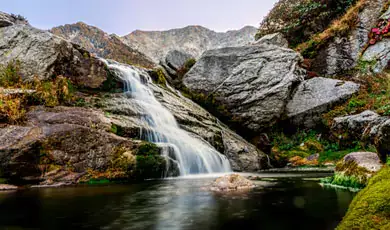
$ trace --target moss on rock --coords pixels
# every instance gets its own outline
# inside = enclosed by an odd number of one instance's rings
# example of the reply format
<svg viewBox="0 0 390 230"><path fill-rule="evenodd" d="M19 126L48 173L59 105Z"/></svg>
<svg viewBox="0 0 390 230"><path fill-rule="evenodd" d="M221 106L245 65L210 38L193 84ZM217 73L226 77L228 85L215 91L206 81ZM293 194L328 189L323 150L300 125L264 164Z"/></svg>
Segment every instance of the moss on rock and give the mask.
<svg viewBox="0 0 390 230"><path fill-rule="evenodd" d="M346 215L337 229L339 230L362 229L389 229L390 225L390 198L389 194L390 188L390 167L386 166L373 177L371 178L366 188L359 192L352 202Z"/></svg>

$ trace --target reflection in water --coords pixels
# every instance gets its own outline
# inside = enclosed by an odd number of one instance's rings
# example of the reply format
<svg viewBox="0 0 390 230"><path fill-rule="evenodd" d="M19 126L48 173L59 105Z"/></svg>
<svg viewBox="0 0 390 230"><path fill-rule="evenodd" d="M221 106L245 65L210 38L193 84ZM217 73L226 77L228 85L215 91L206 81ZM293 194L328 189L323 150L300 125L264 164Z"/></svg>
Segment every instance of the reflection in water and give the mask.
<svg viewBox="0 0 390 230"><path fill-rule="evenodd" d="M269 182L257 182L258 186L254 191L223 194L214 193L204 189L213 179L199 178L197 179L187 179L156 181L135 185L121 185L98 187L84 187L34 190L15 193L0 194L0 228L11 227L15 229L142 229L239 229L247 228L256 229L334 229L345 213L354 194L348 191L320 187L315 181L305 181L298 178L281 179Z"/></svg>

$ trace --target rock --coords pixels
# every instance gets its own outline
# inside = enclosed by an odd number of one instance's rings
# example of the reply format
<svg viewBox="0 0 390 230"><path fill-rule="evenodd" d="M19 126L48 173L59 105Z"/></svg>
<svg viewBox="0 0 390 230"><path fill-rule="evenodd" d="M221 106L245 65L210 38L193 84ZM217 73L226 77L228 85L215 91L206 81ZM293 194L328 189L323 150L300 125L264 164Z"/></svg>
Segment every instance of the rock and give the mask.
<svg viewBox="0 0 390 230"><path fill-rule="evenodd" d="M226 175L222 177L216 179L212 184L210 190L220 192L225 192L241 190L246 190L254 188L256 186L251 181L237 174L233 174L229 175Z"/></svg>
<svg viewBox="0 0 390 230"><path fill-rule="evenodd" d="M0 191L4 191L17 190L18 188L17 186L6 184L0 184Z"/></svg>
<svg viewBox="0 0 390 230"><path fill-rule="evenodd" d="M6 13L0 11L0 28L3 27L11 26L15 24L28 24L28 23L25 19L20 16L14 15L10 15Z"/></svg>
<svg viewBox="0 0 390 230"><path fill-rule="evenodd" d="M312 128L321 122L321 115L336 104L344 102L359 90L360 86L352 82L349 82L319 77L317 78L310 79L301 83L291 99L287 105L287 116L293 125L302 126L308 128Z"/></svg>
<svg viewBox="0 0 390 230"><path fill-rule="evenodd" d="M111 127L110 120L104 118L103 113L99 111L79 108L57 107L53 109L39 107L27 113L27 119L26 126L10 126L0 129L0 163L4 177L17 182L25 181L33 183L38 182L45 184L52 184L61 182L68 183L75 183L80 176L86 174L88 170L93 170L104 172L112 167L112 161L118 157L121 149L129 151L136 149L140 142L117 136L107 131L108 127ZM47 174L54 170L57 170L53 175ZM50 183L44 182L50 179Z"/></svg>
<svg viewBox="0 0 390 230"><path fill-rule="evenodd" d="M390 118L386 117L384 117L376 122L376 124L372 125L370 133L370 135L377 149L379 157L384 164L390 155Z"/></svg>
<svg viewBox="0 0 390 230"><path fill-rule="evenodd" d="M251 44L254 45L259 45L261 44L274 45L282 47L288 48L288 44L289 45L287 40L282 33L276 33L272 34L269 34L262 37L258 40L255 42Z"/></svg>
<svg viewBox="0 0 390 230"><path fill-rule="evenodd" d="M36 90L20 89L9 89L1 88L0 86L0 95L8 96L13 95L22 95L26 94L28 95L32 94L36 92Z"/></svg>
<svg viewBox="0 0 390 230"><path fill-rule="evenodd" d="M385 38L374 45L369 46L362 56L362 60L365 61L369 62L374 63L372 67L375 73L379 73L383 71L384 69L388 67L388 64L390 60L390 39Z"/></svg>
<svg viewBox="0 0 390 230"><path fill-rule="evenodd" d="M247 26L239 30L228 31L225 33L219 33L200 26L188 26L184 28L175 29L164 31L143 31L137 30L121 38L124 43L133 48L145 54L157 63L165 59L168 53L173 50L179 50L189 54L196 58L198 58L207 50L225 47L244 46L254 41L254 35L256 34L257 28L251 26Z"/></svg>
<svg viewBox="0 0 390 230"><path fill-rule="evenodd" d="M165 62L168 67L171 68L176 71L183 67L188 60L193 59L195 58L191 55L182 51L174 50L171 51L170 50L165 58Z"/></svg>
<svg viewBox="0 0 390 230"><path fill-rule="evenodd" d="M153 91L156 97L175 117L182 129L187 131L208 142L220 152L227 156L231 165L233 170L238 171L254 172L269 167L267 156L262 152L229 129L229 128L201 107L176 91L167 90L156 85L150 83L149 86ZM108 116L112 123L116 125L121 132L121 136L133 138L140 138L140 130L147 131L148 125L140 118L145 113L137 102L127 97L123 94L116 94L98 102L100 107L111 114Z"/></svg>
<svg viewBox="0 0 390 230"><path fill-rule="evenodd" d="M185 85L192 93L197 94L202 93L215 99L215 103L224 107L227 111L222 111L237 119L244 128L256 132L273 125L281 116L284 112L286 102L291 96L294 86L298 84L303 80L305 72L297 64L302 60L300 55L293 50L275 46L263 45L257 46L250 46L226 48L206 51L191 70L186 74L183 81Z"/></svg>
<svg viewBox="0 0 390 230"><path fill-rule="evenodd" d="M368 152L354 152L356 153L351 153L347 155L343 158L343 162L344 164L346 163L353 162L357 164L357 166L364 168L370 172L376 172L380 170L381 169L383 165L381 163L379 158L376 153Z"/></svg>
<svg viewBox="0 0 390 230"><path fill-rule="evenodd" d="M79 86L83 87L96 88L101 87L103 82L107 79L107 74L105 68L105 64L97 58L91 56L87 51L82 49L78 46L56 36L46 31L40 30L24 24L17 24L0 28L0 58L0 64L4 65L13 60L19 60L21 64L20 72L23 80L32 81L35 76L42 80L47 80L54 76L62 75L69 78Z"/></svg>
<svg viewBox="0 0 390 230"><path fill-rule="evenodd" d="M364 6L363 10L359 12L356 27L348 33L348 36L338 37L334 38L331 42L318 52L318 54L314 59L312 65L312 70L320 74L327 76L335 75L354 68L358 63L361 53L369 40L368 35L371 29L376 26L378 19L381 15L382 9L386 0L377 0L379 1L370 2Z"/></svg>
<svg viewBox="0 0 390 230"><path fill-rule="evenodd" d="M318 160L320 156L320 154L318 153L311 155L307 157L306 156L306 160L311 161L318 161Z"/></svg>
<svg viewBox="0 0 390 230"><path fill-rule="evenodd" d="M79 45L90 52L95 54L100 57L108 59L112 59L120 62L144 67L145 68L153 68L156 64L149 58L144 54L128 46L122 42L120 37L116 35L110 35L106 33L100 29L96 27L88 25L82 22L79 22L74 24L67 24L63 26L59 26L51 29L50 32L67 40L71 42Z"/></svg>
<svg viewBox="0 0 390 230"><path fill-rule="evenodd" d="M377 120L380 116L376 113L372 111L368 110L359 114L342 117L338 117L334 119L331 129L337 136L341 137L346 141L358 140L362 138L371 124ZM347 134L347 136L342 134Z"/></svg>

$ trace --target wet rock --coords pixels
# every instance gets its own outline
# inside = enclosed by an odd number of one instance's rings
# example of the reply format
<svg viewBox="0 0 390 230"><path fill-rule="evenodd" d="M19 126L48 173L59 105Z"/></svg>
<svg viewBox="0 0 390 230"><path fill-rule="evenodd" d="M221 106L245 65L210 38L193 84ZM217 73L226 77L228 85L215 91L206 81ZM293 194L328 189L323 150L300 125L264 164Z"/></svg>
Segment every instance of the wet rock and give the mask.
<svg viewBox="0 0 390 230"><path fill-rule="evenodd" d="M284 112L286 103L291 96L294 86L298 84L303 80L305 73L297 64L302 60L301 56L293 50L276 46L262 45L248 46L218 49L206 51L191 70L186 74L183 81L186 87L193 93L197 94L202 93L206 96L214 98L216 104L221 105L225 108L224 113L228 113L230 117L234 117L245 128L257 132L267 127L271 126L281 117Z"/></svg>
<svg viewBox="0 0 390 230"><path fill-rule="evenodd" d="M251 44L254 45L258 45L262 44L269 45L274 45L282 47L288 48L288 44L289 45L287 40L282 33L275 33L273 34L269 34L262 37L258 40L255 42Z"/></svg>
<svg viewBox="0 0 390 230"><path fill-rule="evenodd" d="M355 83L319 77L317 78L310 79L301 83L294 94L292 98L287 105L287 116L293 125L309 128L315 127L316 125L321 123L321 115L328 110L339 103L341 103L348 99L359 90L360 86Z"/></svg>
<svg viewBox="0 0 390 230"><path fill-rule="evenodd" d="M20 70L23 80L32 81L36 75L40 80L48 80L54 75L62 75L69 78L78 85L83 87L96 88L101 87L107 76L104 63L89 54L90 53L78 46L56 36L48 32L34 28L26 24L14 24L14 25L0 28L0 48L0 64L6 64L13 60L19 60L21 64Z"/></svg>
<svg viewBox="0 0 390 230"><path fill-rule="evenodd" d="M254 183L240 175L236 174L232 174L230 175L226 175L222 177L216 179L212 184L210 190L218 192L225 192L241 190L246 190L251 189L255 187Z"/></svg>

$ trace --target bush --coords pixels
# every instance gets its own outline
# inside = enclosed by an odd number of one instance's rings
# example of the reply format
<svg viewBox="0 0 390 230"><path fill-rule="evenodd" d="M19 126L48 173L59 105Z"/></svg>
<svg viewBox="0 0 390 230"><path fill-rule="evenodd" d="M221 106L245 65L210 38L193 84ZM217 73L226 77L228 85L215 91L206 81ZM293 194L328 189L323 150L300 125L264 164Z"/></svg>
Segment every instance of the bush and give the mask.
<svg viewBox="0 0 390 230"><path fill-rule="evenodd" d="M139 148L136 155L136 170L135 175L137 179L141 179L162 178L166 168L166 162L165 158L160 155L160 150L155 144L151 143L143 143Z"/></svg>
<svg viewBox="0 0 390 230"><path fill-rule="evenodd" d="M0 121L1 121L12 124L17 124L23 122L25 115L26 111L24 107L25 103L25 96L11 96L13 95L9 96L0 95Z"/></svg>
<svg viewBox="0 0 390 230"><path fill-rule="evenodd" d="M7 88L10 87L16 87L21 85L22 84L22 80L20 74L20 62L18 61L11 61L5 66L0 66L0 86L3 87Z"/></svg>
<svg viewBox="0 0 390 230"><path fill-rule="evenodd" d="M361 229L389 229L390 217L390 198L389 194L390 188L390 167L384 166L374 177L369 180L367 187L358 193L353 200L344 219L337 228L338 230Z"/></svg>
<svg viewBox="0 0 390 230"><path fill-rule="evenodd" d="M60 104L68 104L74 99L73 94L74 89L69 79L59 76L53 81L41 81L35 77L34 83L34 87L36 92L33 96L33 100L39 104L46 105L44 106L52 107L56 106Z"/></svg>

